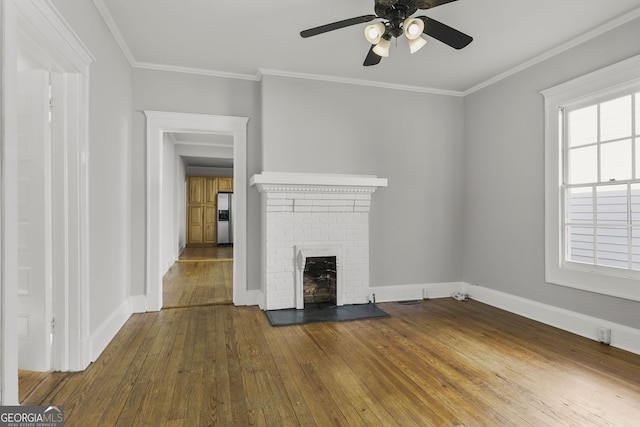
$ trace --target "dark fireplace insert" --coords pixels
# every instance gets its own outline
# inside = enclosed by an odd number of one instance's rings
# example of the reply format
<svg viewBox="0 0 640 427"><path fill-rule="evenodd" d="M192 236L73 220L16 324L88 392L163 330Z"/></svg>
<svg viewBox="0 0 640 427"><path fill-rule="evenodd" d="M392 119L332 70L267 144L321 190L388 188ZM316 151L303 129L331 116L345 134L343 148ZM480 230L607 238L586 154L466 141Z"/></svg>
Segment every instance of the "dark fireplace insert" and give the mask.
<svg viewBox="0 0 640 427"><path fill-rule="evenodd" d="M336 288L337 278L336 267L336 256L329 256L327 257L306 257L303 275L303 287L304 303L306 307L309 304L324 304L337 305L337 293Z"/></svg>

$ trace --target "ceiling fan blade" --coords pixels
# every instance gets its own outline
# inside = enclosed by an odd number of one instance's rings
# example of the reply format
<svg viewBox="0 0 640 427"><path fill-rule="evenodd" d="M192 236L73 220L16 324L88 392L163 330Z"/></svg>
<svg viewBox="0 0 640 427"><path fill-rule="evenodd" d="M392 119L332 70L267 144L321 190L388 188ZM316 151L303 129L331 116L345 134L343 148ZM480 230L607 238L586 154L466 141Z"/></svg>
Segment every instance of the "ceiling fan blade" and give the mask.
<svg viewBox="0 0 640 427"><path fill-rule="evenodd" d="M461 49L468 45L473 39L472 37L444 24L440 22L425 16L421 16L416 18L420 18L425 24L423 33L436 39L456 49Z"/></svg>
<svg viewBox="0 0 640 427"><path fill-rule="evenodd" d="M417 0L416 3L416 7L419 9L428 9L456 1L458 0Z"/></svg>
<svg viewBox="0 0 640 427"><path fill-rule="evenodd" d="M364 15L362 16L356 17L324 25L301 31L300 33L301 37L305 38L313 36L335 30L358 24L368 22L376 18L376 15Z"/></svg>
<svg viewBox="0 0 640 427"><path fill-rule="evenodd" d="M363 66L371 66L379 64L382 58L382 57L373 52L374 45L372 45L364 61Z"/></svg>

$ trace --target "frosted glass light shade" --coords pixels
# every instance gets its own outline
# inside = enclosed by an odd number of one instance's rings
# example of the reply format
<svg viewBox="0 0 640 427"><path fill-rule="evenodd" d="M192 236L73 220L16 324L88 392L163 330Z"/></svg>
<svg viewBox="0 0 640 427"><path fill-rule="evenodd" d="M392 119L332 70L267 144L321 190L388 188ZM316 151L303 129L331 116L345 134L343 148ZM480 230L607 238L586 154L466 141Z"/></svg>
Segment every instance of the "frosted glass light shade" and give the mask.
<svg viewBox="0 0 640 427"><path fill-rule="evenodd" d="M424 23L421 19L415 18L408 18L404 20L403 26L405 35L408 40L414 40L420 38L420 37L424 30Z"/></svg>
<svg viewBox="0 0 640 427"><path fill-rule="evenodd" d="M415 39L407 39L409 47L410 53L412 54L416 52L426 44L427 42L426 40L420 37L419 37Z"/></svg>
<svg viewBox="0 0 640 427"><path fill-rule="evenodd" d="M385 25L381 22L377 22L379 23L372 24L365 27L365 37L369 43L374 44L378 44L384 34L385 30Z"/></svg>
<svg viewBox="0 0 640 427"><path fill-rule="evenodd" d="M389 55L390 41L384 38L381 38L378 43L374 46L373 51L376 54L381 57L388 57Z"/></svg>

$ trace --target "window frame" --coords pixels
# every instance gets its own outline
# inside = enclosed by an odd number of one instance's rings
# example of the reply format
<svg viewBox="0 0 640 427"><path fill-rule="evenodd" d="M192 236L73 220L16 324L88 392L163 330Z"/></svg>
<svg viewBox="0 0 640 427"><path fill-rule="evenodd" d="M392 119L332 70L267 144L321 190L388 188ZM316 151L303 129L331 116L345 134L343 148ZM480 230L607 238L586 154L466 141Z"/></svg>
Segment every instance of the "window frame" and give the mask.
<svg viewBox="0 0 640 427"><path fill-rule="evenodd" d="M639 55L542 91L545 105L545 280L549 283L565 286L611 296L640 301L640 272L632 270L594 265L564 260L564 221L566 210L563 190L565 167L565 148L563 144L563 108L597 103L623 95L640 91L640 55Z"/></svg>

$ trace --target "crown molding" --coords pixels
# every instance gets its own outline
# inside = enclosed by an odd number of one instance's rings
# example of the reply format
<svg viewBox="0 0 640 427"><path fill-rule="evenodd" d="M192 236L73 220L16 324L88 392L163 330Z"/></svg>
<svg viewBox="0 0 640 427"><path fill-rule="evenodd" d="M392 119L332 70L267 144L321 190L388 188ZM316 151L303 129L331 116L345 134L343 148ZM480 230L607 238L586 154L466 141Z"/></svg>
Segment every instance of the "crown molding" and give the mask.
<svg viewBox="0 0 640 427"><path fill-rule="evenodd" d="M640 17L640 7L633 10L603 24L581 35L525 62L519 65L493 77L463 92L463 96L469 95L520 72L557 55L618 27Z"/></svg>
<svg viewBox="0 0 640 427"><path fill-rule="evenodd" d="M260 68L258 72L259 80L265 75L314 80L345 84L366 86L390 89L441 95L461 97L465 94L459 91L448 90L408 85L397 84L384 82L368 80L325 75L306 73L293 72L281 70L266 69Z"/></svg>
<svg viewBox="0 0 640 427"><path fill-rule="evenodd" d="M161 71L165 71L190 74L209 76L237 79L253 81L259 81L260 79L257 75L240 73L219 71L213 70L179 66L153 63L139 62L136 61L132 66L133 68L146 69Z"/></svg>
<svg viewBox="0 0 640 427"><path fill-rule="evenodd" d="M102 17L113 36L130 65L133 66L136 62L134 57L112 16L108 10L103 0L92 0L99 13Z"/></svg>

